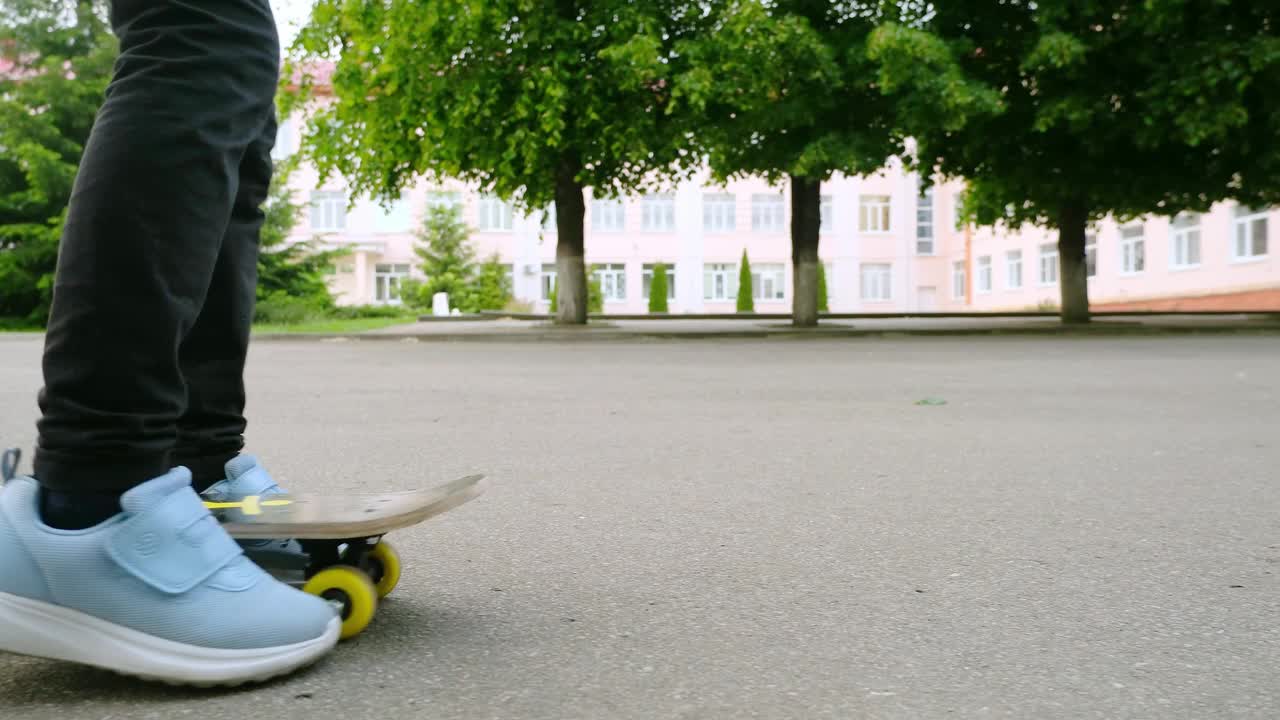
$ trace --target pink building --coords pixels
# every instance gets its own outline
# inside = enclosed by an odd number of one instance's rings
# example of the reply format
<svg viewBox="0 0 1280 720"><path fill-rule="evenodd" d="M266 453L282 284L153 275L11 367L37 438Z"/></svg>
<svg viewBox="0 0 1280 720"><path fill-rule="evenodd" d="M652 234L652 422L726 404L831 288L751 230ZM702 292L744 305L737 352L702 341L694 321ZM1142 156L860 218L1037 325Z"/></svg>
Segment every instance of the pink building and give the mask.
<svg viewBox="0 0 1280 720"><path fill-rule="evenodd" d="M957 183L943 184L921 195L917 178L894 165L870 177L838 177L823 185L821 255L827 271L830 309L834 312L1022 310L1058 303L1056 234L1031 227L1018 232L956 226ZM645 313L652 267L660 261L675 271L669 288L672 313L732 312L735 304L739 260L745 248L751 261L756 310L789 311L791 296L788 189L749 179L718 188L701 177L652 195L616 201L587 199L586 258L599 274L609 313ZM1280 309L1280 265L1275 252L1280 210L1243 208L1224 202L1207 213L1121 224L1105 221L1090 231L1090 296L1095 308ZM481 257L496 253L509 269L516 297L545 312L555 275L556 228L541 211L527 217L496 198L483 196L460 184L414 186L389 212L366 200L350 200L340 180L318 186L315 174L306 167L293 178L298 197L312 205L296 231L299 238L316 235L353 251L338 264L330 283L343 304L398 303L398 283L417 274L413 235L430 203L458 204ZM284 155L298 148L297 121L283 122L277 152Z"/></svg>

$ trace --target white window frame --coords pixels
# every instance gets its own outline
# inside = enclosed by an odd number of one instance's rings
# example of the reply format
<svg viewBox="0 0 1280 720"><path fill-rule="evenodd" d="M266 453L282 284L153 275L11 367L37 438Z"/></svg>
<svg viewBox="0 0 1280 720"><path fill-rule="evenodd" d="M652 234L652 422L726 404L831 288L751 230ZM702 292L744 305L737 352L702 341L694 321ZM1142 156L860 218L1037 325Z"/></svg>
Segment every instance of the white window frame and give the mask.
<svg viewBox="0 0 1280 720"><path fill-rule="evenodd" d="M1059 251L1056 243L1045 243L1038 246L1038 272L1039 286L1044 287L1056 286L1059 281Z"/></svg>
<svg viewBox="0 0 1280 720"><path fill-rule="evenodd" d="M820 195L820 234L831 233L834 229L834 199L832 195L828 194Z"/></svg>
<svg viewBox="0 0 1280 720"><path fill-rule="evenodd" d="M404 280L409 278L411 273L411 265L406 263L376 263L374 270L374 303L381 305L403 305L403 300L400 296L400 289Z"/></svg>
<svg viewBox="0 0 1280 720"><path fill-rule="evenodd" d="M595 266L592 271L600 285L605 303L620 303L626 301L626 265L622 263L606 263Z"/></svg>
<svg viewBox="0 0 1280 720"><path fill-rule="evenodd" d="M736 300L738 291L737 284L738 266L734 263L704 263L704 300L712 302L730 302ZM717 280L721 281L718 285Z"/></svg>
<svg viewBox="0 0 1280 720"><path fill-rule="evenodd" d="M933 256L936 251L936 240L934 234L934 189L930 187L922 190L917 196L916 209L916 217L917 225L916 233L915 254L921 256Z"/></svg>
<svg viewBox="0 0 1280 720"><path fill-rule="evenodd" d="M967 269L964 261L957 261L952 263L952 279L953 299L965 299L967 294Z"/></svg>
<svg viewBox="0 0 1280 720"><path fill-rule="evenodd" d="M1269 209L1258 210L1239 205L1233 211L1233 218L1231 242L1231 257L1233 262L1253 262L1266 257L1269 253ZM1254 250L1258 242L1257 233L1259 219L1261 222L1262 239L1261 237L1262 252L1256 254Z"/></svg>
<svg viewBox="0 0 1280 720"><path fill-rule="evenodd" d="M653 263L645 263L642 267L642 300L647 302L650 297L652 281L655 266L660 263L655 262ZM667 289L667 298L669 303L675 301L677 293L676 270L675 263L662 263L666 267L668 284Z"/></svg>
<svg viewBox="0 0 1280 720"><path fill-rule="evenodd" d="M550 232L554 233L558 231L556 206L554 202L542 210L541 228L545 232Z"/></svg>
<svg viewBox="0 0 1280 720"><path fill-rule="evenodd" d="M991 255L978 256L976 263L977 267L976 271L977 279L976 291L981 294L988 294L992 292L993 288L993 263Z"/></svg>
<svg viewBox="0 0 1280 720"><path fill-rule="evenodd" d="M736 229L736 196L729 193L708 193L703 195L703 229L705 233L733 233Z"/></svg>
<svg viewBox="0 0 1280 720"><path fill-rule="evenodd" d="M779 302L786 300L786 265L779 263L751 264L753 299L757 302Z"/></svg>
<svg viewBox="0 0 1280 720"><path fill-rule="evenodd" d="M1086 279L1096 277L1098 272L1098 243L1096 233L1088 232L1086 234L1084 247L1085 255Z"/></svg>
<svg viewBox="0 0 1280 720"><path fill-rule="evenodd" d="M1200 267L1202 262L1201 215L1197 213L1181 213L1170 220L1170 240L1169 263L1172 270L1188 270Z"/></svg>
<svg viewBox="0 0 1280 720"><path fill-rule="evenodd" d="M1119 246L1120 256L1120 275L1125 276L1141 275L1145 270L1145 231L1142 225L1121 227L1120 231L1121 235Z"/></svg>
<svg viewBox="0 0 1280 720"><path fill-rule="evenodd" d="M510 232L513 228L514 211L510 204L493 195L484 195L480 198L479 207L479 232Z"/></svg>
<svg viewBox="0 0 1280 720"><path fill-rule="evenodd" d="M860 268L860 299L864 302L891 302L893 298L892 263L861 263Z"/></svg>
<svg viewBox="0 0 1280 720"><path fill-rule="evenodd" d="M784 195L777 193L768 193L766 194L753 194L751 199L752 219L752 231L758 233L770 233L779 234L787 232L786 221L786 207Z"/></svg>
<svg viewBox="0 0 1280 720"><path fill-rule="evenodd" d="M461 193L454 191L432 191L427 194L426 206L429 210L439 207L455 209L460 211L463 205Z"/></svg>
<svg viewBox="0 0 1280 720"><path fill-rule="evenodd" d="M315 232L341 232L347 229L347 208L348 200L345 191L323 190L313 190L311 196L310 229Z"/></svg>
<svg viewBox="0 0 1280 720"><path fill-rule="evenodd" d="M621 199L603 198L593 200L591 211L592 231L600 233L620 233L625 231L626 207Z"/></svg>
<svg viewBox="0 0 1280 720"><path fill-rule="evenodd" d="M1012 290L1021 289L1023 286L1023 253L1021 249L1006 251L1005 255L1006 273L1006 289Z"/></svg>
<svg viewBox="0 0 1280 720"><path fill-rule="evenodd" d="M892 195L859 195L859 232L865 234L888 234L891 230Z"/></svg>
<svg viewBox="0 0 1280 720"><path fill-rule="evenodd" d="M644 196L641 201L642 219L642 231L649 233L672 233L676 231L676 203L674 194L657 194Z"/></svg>

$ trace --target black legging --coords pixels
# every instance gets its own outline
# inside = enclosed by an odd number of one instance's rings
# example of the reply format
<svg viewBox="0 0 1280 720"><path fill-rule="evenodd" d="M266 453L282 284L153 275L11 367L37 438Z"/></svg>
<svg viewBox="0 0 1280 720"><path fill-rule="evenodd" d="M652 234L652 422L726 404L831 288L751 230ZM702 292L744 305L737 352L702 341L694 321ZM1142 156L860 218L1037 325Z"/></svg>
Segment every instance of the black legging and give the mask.
<svg viewBox="0 0 1280 720"><path fill-rule="evenodd" d="M221 476L222 464L243 447L245 393L243 374L254 304L259 233L272 170L270 154L276 135L274 99L280 64L279 41L268 0L114 0L111 20L122 50L77 175L60 249L43 362L44 378L34 471L42 485L62 490L111 492L124 490L185 464L199 479Z"/></svg>

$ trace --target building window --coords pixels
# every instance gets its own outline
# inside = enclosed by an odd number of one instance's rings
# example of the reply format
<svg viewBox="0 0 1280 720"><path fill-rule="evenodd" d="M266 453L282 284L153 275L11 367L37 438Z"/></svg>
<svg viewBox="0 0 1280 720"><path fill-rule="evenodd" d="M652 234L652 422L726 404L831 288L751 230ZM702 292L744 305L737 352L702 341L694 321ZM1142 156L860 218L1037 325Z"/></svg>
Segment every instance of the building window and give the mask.
<svg viewBox="0 0 1280 720"><path fill-rule="evenodd" d="M828 233L833 231L834 213L834 203L833 196L829 195L820 195L820 233Z"/></svg>
<svg viewBox="0 0 1280 720"><path fill-rule="evenodd" d="M736 212L736 202L733 194L705 194L703 200L704 231L712 233L723 233L735 231L736 226L735 216Z"/></svg>
<svg viewBox="0 0 1280 720"><path fill-rule="evenodd" d="M870 233L885 233L890 231L890 211L891 205L890 196L878 195L864 195L860 197L859 213L859 231Z"/></svg>
<svg viewBox="0 0 1280 720"><path fill-rule="evenodd" d="M434 191L427 194L427 204L428 208L444 207L445 208L461 208L462 204L461 194L459 192L443 191Z"/></svg>
<svg viewBox="0 0 1280 720"><path fill-rule="evenodd" d="M1238 260L1255 258L1265 256L1267 252L1268 219L1266 210L1257 210L1238 205L1234 212L1234 228L1233 259Z"/></svg>
<svg viewBox="0 0 1280 720"><path fill-rule="evenodd" d="M645 196L642 201L642 229L646 232L674 232L676 228L675 217L675 197L671 194Z"/></svg>
<svg viewBox="0 0 1280 720"><path fill-rule="evenodd" d="M1143 227L1139 225L1121 228L1121 272L1126 275L1141 273L1145 268L1145 244Z"/></svg>
<svg viewBox="0 0 1280 720"><path fill-rule="evenodd" d="M319 232L332 232L345 230L346 226L347 199L344 192L336 191L313 191L311 195L311 230Z"/></svg>
<svg viewBox="0 0 1280 720"><path fill-rule="evenodd" d="M922 190L917 199L917 228L916 255L933 255L935 246L934 242L933 221L934 213L933 208L933 187Z"/></svg>
<svg viewBox="0 0 1280 720"><path fill-rule="evenodd" d="M992 257L988 255L977 257L977 291L981 293L988 293L992 291L993 281L993 276Z"/></svg>
<svg viewBox="0 0 1280 720"><path fill-rule="evenodd" d="M557 266L554 264L542 264L540 283L541 281L541 288L540 296L543 301L550 302L555 291L557 272Z"/></svg>
<svg viewBox="0 0 1280 720"><path fill-rule="evenodd" d="M883 263L863 263L861 267L861 283L860 296L863 301L888 301L892 299L891 276L891 265Z"/></svg>
<svg viewBox="0 0 1280 720"><path fill-rule="evenodd" d="M411 223L409 203L403 197L386 207L377 205L377 215L375 221L375 228L377 232L388 233L396 233L408 231Z"/></svg>
<svg viewBox="0 0 1280 720"><path fill-rule="evenodd" d="M1017 289L1022 287L1022 250L1014 250L1006 252L1006 284L1008 289Z"/></svg>
<svg viewBox="0 0 1280 720"><path fill-rule="evenodd" d="M752 228L754 232L769 233L781 233L786 231L786 216L784 200L782 194L754 194L752 198Z"/></svg>
<svg viewBox="0 0 1280 720"><path fill-rule="evenodd" d="M953 275L952 279L953 297L958 299L962 299L966 297L966 267L963 261L953 262Z"/></svg>
<svg viewBox="0 0 1280 720"><path fill-rule="evenodd" d="M1085 242L1085 257L1086 277L1091 278L1097 276L1097 239L1095 234L1087 232Z"/></svg>
<svg viewBox="0 0 1280 720"><path fill-rule="evenodd" d="M1053 243L1039 245L1039 281L1041 285L1054 285L1058 283L1059 255L1057 245Z"/></svg>
<svg viewBox="0 0 1280 720"><path fill-rule="evenodd" d="M963 191L956 192L954 205L955 221L955 228L957 232L963 230L966 223L964 218L965 214L965 208Z"/></svg>
<svg viewBox="0 0 1280 720"><path fill-rule="evenodd" d="M656 263L651 263L642 265L642 299L646 301L649 299L652 282ZM667 280L667 300L674 301L676 297L676 271L674 265L664 263Z"/></svg>
<svg viewBox="0 0 1280 720"><path fill-rule="evenodd" d="M594 273L602 289L603 299L607 302L621 302L626 300L626 264L605 264L594 267Z"/></svg>
<svg viewBox="0 0 1280 720"><path fill-rule="evenodd" d="M409 277L410 265L406 264L376 264L375 269L375 302L382 304L401 304L400 290L402 282Z"/></svg>
<svg viewBox="0 0 1280 720"><path fill-rule="evenodd" d="M595 199L592 205L592 229L596 232L622 232L625 227L625 208L622 201L618 199Z"/></svg>
<svg viewBox="0 0 1280 720"><path fill-rule="evenodd" d="M1175 268L1190 268L1198 266L1201 262L1200 219L1199 213L1181 213L1172 220L1171 227L1171 266Z"/></svg>
<svg viewBox="0 0 1280 720"><path fill-rule="evenodd" d="M557 220L556 205L553 203L543 210L541 225L543 231L553 232L557 232Z"/></svg>
<svg viewBox="0 0 1280 720"><path fill-rule="evenodd" d="M737 295L737 268L736 264L719 263L717 264L705 264L704 269L704 299L714 301L734 300Z"/></svg>
<svg viewBox="0 0 1280 720"><path fill-rule="evenodd" d="M751 266L753 300L760 301L779 301L785 299L785 276L786 266L781 264L762 264Z"/></svg>
<svg viewBox="0 0 1280 720"><path fill-rule="evenodd" d="M479 206L479 230L484 231L511 231L513 224L513 211L511 205L495 196L486 195L481 198Z"/></svg>

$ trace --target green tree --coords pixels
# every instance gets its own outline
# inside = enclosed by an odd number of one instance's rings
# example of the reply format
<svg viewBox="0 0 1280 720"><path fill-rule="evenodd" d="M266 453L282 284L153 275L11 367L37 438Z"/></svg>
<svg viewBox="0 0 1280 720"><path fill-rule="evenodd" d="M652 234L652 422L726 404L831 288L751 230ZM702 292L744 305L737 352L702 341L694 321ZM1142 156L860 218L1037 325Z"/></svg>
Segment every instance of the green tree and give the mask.
<svg viewBox="0 0 1280 720"><path fill-rule="evenodd" d="M648 309L650 313L668 313L668 278L665 263L656 263L653 268L649 292Z"/></svg>
<svg viewBox="0 0 1280 720"><path fill-rule="evenodd" d="M887 18L908 17L925 9L921 3L879 2L843 3L808 0L713 0L706 4L715 30L689 40L680 47L686 68L677 78L673 95L700 118L695 136L717 181L742 176L762 176L779 185L789 180L793 275L793 323L803 327L817 324L817 276L820 223L821 183L836 173L855 175L874 172L903 147L901 137L894 132L893 105L875 86L872 65L866 56L866 43L877 24Z"/></svg>
<svg viewBox="0 0 1280 720"><path fill-rule="evenodd" d="M456 207L434 206L429 211L423 226L415 233L418 241L415 252L420 259L420 267L427 280L411 285L412 298L407 298L412 304L422 307L430 307L435 293L447 292L451 307L470 312L475 308L474 290L476 271L469 231Z"/></svg>
<svg viewBox="0 0 1280 720"><path fill-rule="evenodd" d="M736 305L737 312L748 313L754 312L753 280L747 252L744 248L740 265Z"/></svg>
<svg viewBox="0 0 1280 720"><path fill-rule="evenodd" d="M589 313L603 313L604 309L604 298L601 278L597 267L593 266L587 280L587 305Z"/></svg>
<svg viewBox="0 0 1280 720"><path fill-rule="evenodd" d="M818 312L829 312L829 306L827 285L825 267L820 261L817 267L817 308Z"/></svg>
<svg viewBox="0 0 1280 720"><path fill-rule="evenodd" d="M108 82L119 45L107 26L105 2L38 0L6 0L0 11L0 316L43 325L47 319L58 247L68 202L80 159Z"/></svg>
<svg viewBox="0 0 1280 720"><path fill-rule="evenodd" d="M512 287L506 268L501 262L499 257L496 253L480 264L476 274L474 286L471 296L471 306L463 310L467 312L477 312L483 310L500 310L506 307L512 297Z"/></svg>
<svg viewBox="0 0 1280 720"><path fill-rule="evenodd" d="M552 316L556 315L558 307L558 276L553 282L550 297L550 306L549 311Z"/></svg>
<svg viewBox="0 0 1280 720"><path fill-rule="evenodd" d="M288 184L296 165L295 161L287 160L276 163L268 199L263 207L264 219L260 234L257 294L260 316L272 314L272 305L288 304L304 307L318 314L333 309L334 301L325 276L336 260L347 253L342 250L321 250L314 239L289 240L304 207L294 201L294 194Z"/></svg>
<svg viewBox="0 0 1280 720"><path fill-rule="evenodd" d="M1270 3L1101 0L1085 3L1063 0L999 3L960 0L934 5L936 15L919 25L888 24L874 32L869 55L878 65L878 87L898 104L899 127L916 139L918 167L969 181L964 204L968 218L981 224L1040 225L1058 229L1062 320L1070 324L1089 321L1085 250L1086 226L1104 217L1127 218L1205 209L1226 198L1259 205L1280 201L1280 143L1280 43L1275 6ZM980 105L960 126L944 122L947 109L958 102Z"/></svg>
<svg viewBox="0 0 1280 720"><path fill-rule="evenodd" d="M591 187L598 198L638 192L677 175L690 143L684 115L669 112L671 63L681 60L674 47L706 21L699 8L673 0L598 0L534 4L526 0L443 0L387 3L370 0L319 0L295 47L295 61L336 60L332 81L333 102L314 116L310 153L322 174L340 172L355 192L394 198L416 175L447 176L474 183L528 210L555 204L557 220L558 323L585 323L588 306L584 259L584 188Z"/></svg>

